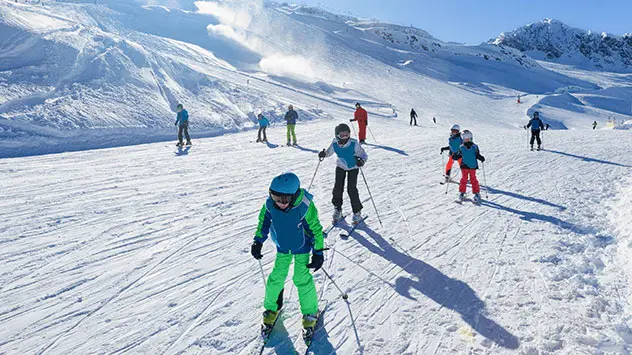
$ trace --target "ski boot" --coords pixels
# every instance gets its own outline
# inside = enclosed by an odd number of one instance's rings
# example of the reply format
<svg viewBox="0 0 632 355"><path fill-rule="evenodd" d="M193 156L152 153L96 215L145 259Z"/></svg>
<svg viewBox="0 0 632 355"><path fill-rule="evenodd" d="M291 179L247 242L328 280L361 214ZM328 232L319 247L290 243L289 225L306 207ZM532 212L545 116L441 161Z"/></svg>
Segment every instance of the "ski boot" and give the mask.
<svg viewBox="0 0 632 355"><path fill-rule="evenodd" d="M359 212L355 212L352 217L352 224L355 225L359 224L362 220L363 218L361 214L361 211L357 211Z"/></svg>
<svg viewBox="0 0 632 355"><path fill-rule="evenodd" d="M263 325L266 326L273 326L277 318L279 312L275 311L265 310L263 313Z"/></svg>
<svg viewBox="0 0 632 355"><path fill-rule="evenodd" d="M293 142L293 146L298 146L297 142L295 142L297 141Z"/></svg>
<svg viewBox="0 0 632 355"><path fill-rule="evenodd" d="M341 220L343 216L342 213L342 209L340 208L335 208L333 213L332 220L332 224L335 224Z"/></svg>
<svg viewBox="0 0 632 355"><path fill-rule="evenodd" d="M314 315L305 314L307 315L303 315L302 321L303 329L303 339L308 346L310 345L313 338L318 319L318 314Z"/></svg>
<svg viewBox="0 0 632 355"><path fill-rule="evenodd" d="M541 146L539 145L538 144L537 151L540 151L541 150Z"/></svg>
<svg viewBox="0 0 632 355"><path fill-rule="evenodd" d="M481 199L481 197L480 193L475 193L473 199L474 202L476 203L480 203Z"/></svg>
<svg viewBox="0 0 632 355"><path fill-rule="evenodd" d="M534 151L534 148L532 144L530 150L533 151Z"/></svg>
<svg viewBox="0 0 632 355"><path fill-rule="evenodd" d="M177 143L176 144L177 147L182 147L184 145L183 142L179 142Z"/></svg>
<svg viewBox="0 0 632 355"><path fill-rule="evenodd" d="M291 146L291 142L289 140L286 145L289 146Z"/></svg>
<svg viewBox="0 0 632 355"><path fill-rule="evenodd" d="M459 201L463 201L465 198L465 193L461 192L460 194L459 192Z"/></svg>
<svg viewBox="0 0 632 355"><path fill-rule="evenodd" d="M191 146L192 144L192 143L189 139L186 143L186 146Z"/></svg>
<svg viewBox="0 0 632 355"><path fill-rule="evenodd" d="M262 140L258 138L256 141L256 143L258 143L262 142Z"/></svg>

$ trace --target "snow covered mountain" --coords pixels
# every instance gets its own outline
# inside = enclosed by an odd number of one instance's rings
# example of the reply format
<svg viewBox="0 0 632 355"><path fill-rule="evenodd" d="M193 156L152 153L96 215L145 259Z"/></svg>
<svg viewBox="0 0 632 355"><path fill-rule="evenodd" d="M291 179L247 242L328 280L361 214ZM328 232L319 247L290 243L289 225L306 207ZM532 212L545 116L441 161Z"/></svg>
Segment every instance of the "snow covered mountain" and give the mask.
<svg viewBox="0 0 632 355"><path fill-rule="evenodd" d="M627 72L632 72L632 33L621 36L617 36L605 33L598 34L568 26L561 22L553 19L545 19L539 22L527 25L510 32L502 33L495 39L491 39L488 43L500 46L510 47L526 53L533 58L574 65L590 69L595 68L608 71Z"/></svg>
<svg viewBox="0 0 632 355"><path fill-rule="evenodd" d="M587 128L596 115L605 119L614 113L627 115L631 100L626 94L630 79L623 74L604 73L600 77L539 62L516 49L490 44L470 46L441 42L423 30L342 16L309 7L256 1L223 2L183 0L176 1L76 0L37 3L0 0L0 156L15 156L150 142L174 138L174 108L181 102L191 113L193 137L205 137L252 128L260 111L279 124L288 104L294 104L303 120L332 119L341 107L350 115L354 102L361 101L373 116L394 119L414 107L428 117L437 116L447 120L480 121L479 117L491 117L484 122L497 126L523 127L525 115L538 108L554 128ZM589 97L605 97L568 106L566 101L554 99L524 107L518 115L507 116L498 100L514 100L517 95L533 95L543 99L563 93L581 93ZM499 110L481 110L481 101L499 102ZM608 93L624 90L611 98Z"/></svg>

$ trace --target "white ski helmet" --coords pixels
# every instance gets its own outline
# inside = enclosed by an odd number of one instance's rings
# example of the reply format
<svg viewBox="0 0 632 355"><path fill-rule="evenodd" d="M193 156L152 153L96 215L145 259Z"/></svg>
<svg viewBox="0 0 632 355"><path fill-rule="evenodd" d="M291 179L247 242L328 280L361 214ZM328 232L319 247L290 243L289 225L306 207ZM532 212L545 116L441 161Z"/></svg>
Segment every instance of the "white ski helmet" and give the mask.
<svg viewBox="0 0 632 355"><path fill-rule="evenodd" d="M460 126L458 124L454 124L451 128L451 130L461 131L460 130Z"/></svg>
<svg viewBox="0 0 632 355"><path fill-rule="evenodd" d="M464 142L467 141L473 141L473 133L468 130L464 130L461 136Z"/></svg>

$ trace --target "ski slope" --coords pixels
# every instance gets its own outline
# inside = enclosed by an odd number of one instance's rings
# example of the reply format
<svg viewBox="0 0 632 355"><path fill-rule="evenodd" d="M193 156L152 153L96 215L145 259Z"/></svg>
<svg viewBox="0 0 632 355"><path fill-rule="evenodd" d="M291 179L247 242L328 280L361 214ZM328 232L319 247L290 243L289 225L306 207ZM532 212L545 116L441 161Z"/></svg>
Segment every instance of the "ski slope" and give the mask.
<svg viewBox="0 0 632 355"><path fill-rule="evenodd" d="M359 187L368 221L346 241L338 236L350 226L334 229L327 238L326 269L349 297L346 303L318 271L314 276L324 306L324 327L317 332L313 346L314 354L628 354L632 349L629 201L632 196L630 173L629 131L609 130L544 131L545 152L527 151L525 131L465 123L486 157L483 197L489 194L481 206L455 203L456 184L440 185L442 159L438 149L447 142L448 125L436 127L420 119L422 127L410 127L406 122L369 116L376 142L369 133L368 160L364 170L382 221L381 226L362 181ZM3 179L0 195L0 354L251 354L258 334L265 288L256 262L248 251L270 179L282 171L293 170L307 187L317 165L316 153L331 141L334 125L350 116L342 112L333 119L297 125L300 148L279 146L286 140L284 126L268 129L269 145L254 143L255 131L195 140L192 148L178 151L171 142L0 160ZM285 297L285 311L264 354L290 354L301 341L297 293L288 276ZM329 225L335 160L330 158L320 164L312 189L323 226ZM264 245L263 270L269 274L275 255L271 240ZM345 211L351 210L345 194Z"/></svg>

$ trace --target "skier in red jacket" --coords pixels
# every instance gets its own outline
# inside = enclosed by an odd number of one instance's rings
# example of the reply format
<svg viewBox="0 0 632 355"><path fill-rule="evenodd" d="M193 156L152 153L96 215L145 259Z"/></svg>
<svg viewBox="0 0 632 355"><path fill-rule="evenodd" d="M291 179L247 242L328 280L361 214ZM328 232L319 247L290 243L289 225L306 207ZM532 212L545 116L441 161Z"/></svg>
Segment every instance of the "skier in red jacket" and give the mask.
<svg viewBox="0 0 632 355"><path fill-rule="evenodd" d="M354 119L351 119L350 122L357 121L359 128L359 133L358 137L361 144L364 144L366 139L366 131L368 124L368 118L367 111L361 107L360 103L356 103L356 110L354 113Z"/></svg>

